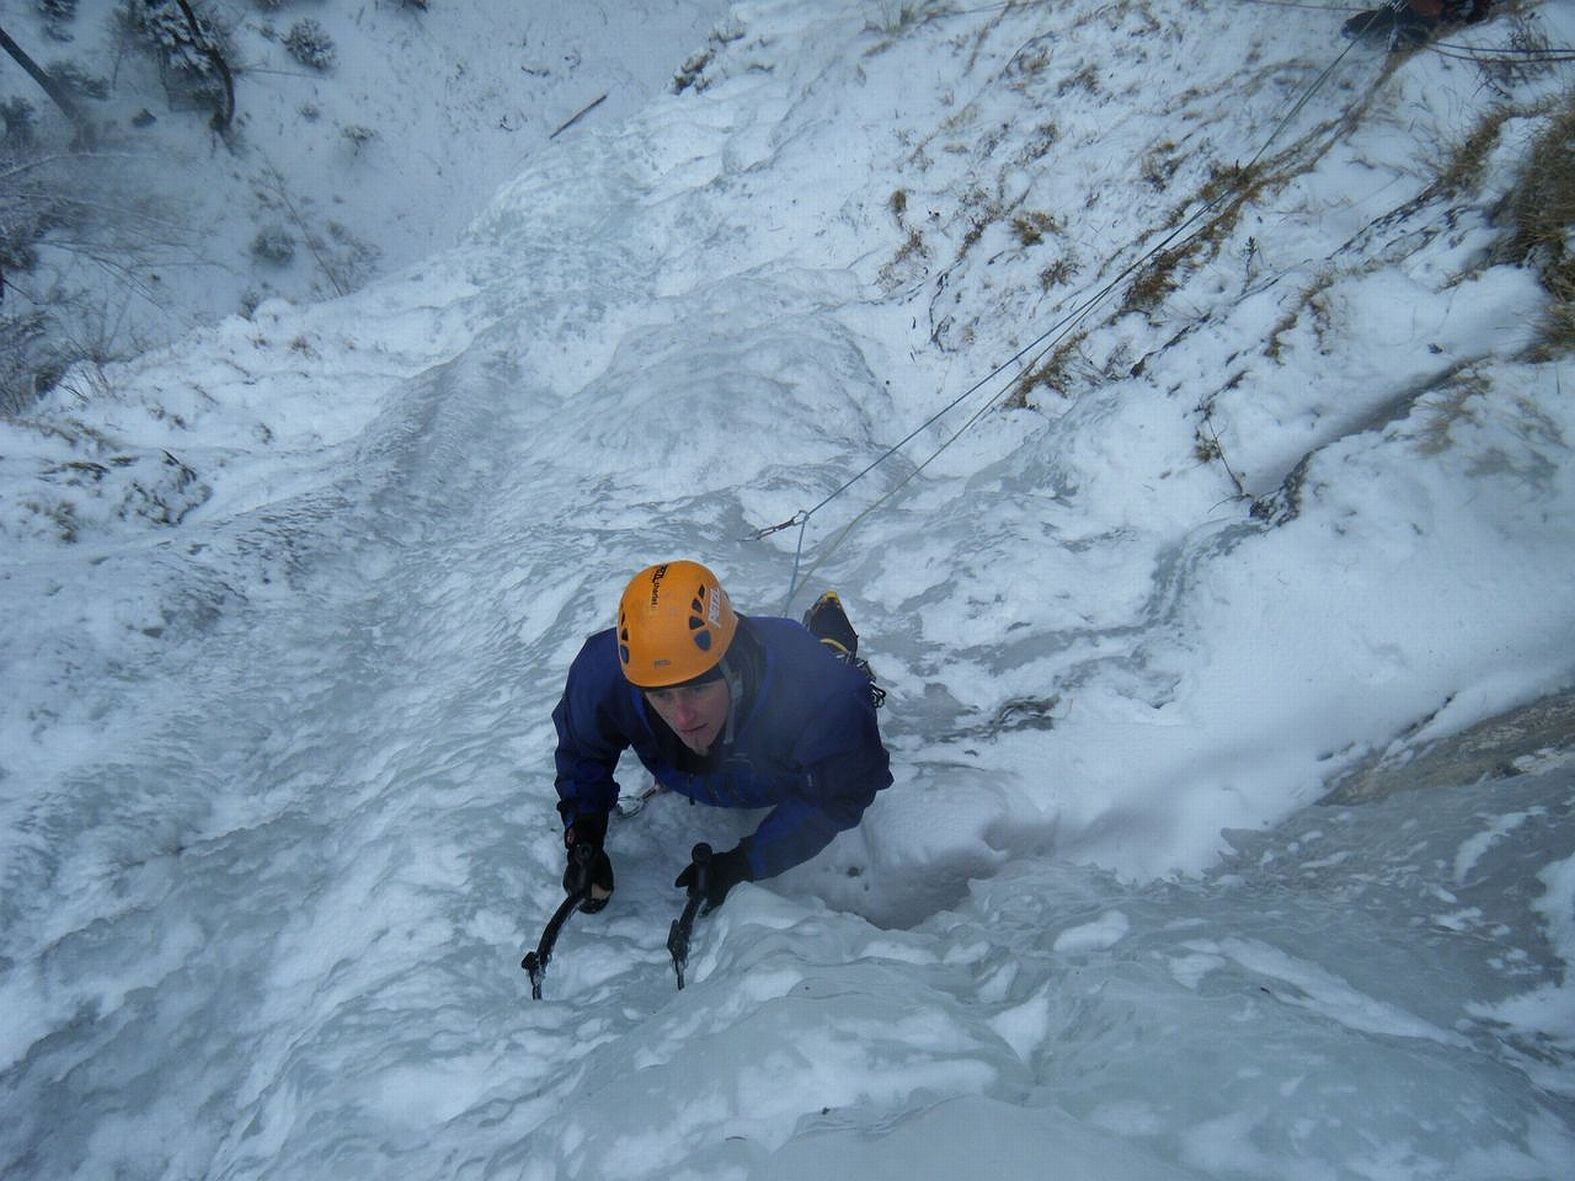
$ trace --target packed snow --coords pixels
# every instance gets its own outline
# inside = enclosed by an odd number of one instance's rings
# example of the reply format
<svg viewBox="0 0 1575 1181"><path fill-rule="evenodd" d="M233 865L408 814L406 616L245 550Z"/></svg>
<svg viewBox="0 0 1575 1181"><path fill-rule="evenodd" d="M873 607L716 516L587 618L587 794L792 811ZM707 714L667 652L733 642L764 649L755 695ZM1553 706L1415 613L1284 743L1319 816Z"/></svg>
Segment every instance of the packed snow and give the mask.
<svg viewBox="0 0 1575 1181"><path fill-rule="evenodd" d="M675 72L727 10L724 0L621 0L617 4L473 0L395 0L341 6L312 0L211 0L191 7L224 52L234 85L233 116L222 135L210 128L214 96L203 93L203 78L163 65L147 39L131 33L126 13L142 10L183 31L183 14L171 0L31 0L0 7L8 32L40 66L100 78L105 91L75 100L96 134L91 150L66 157L61 115L9 57L0 58L0 103L23 101L34 109L38 141L0 181L0 199L43 175L91 207L114 208L120 216L44 236L29 269L5 258L6 311L22 323L28 310L47 307L77 338L69 343L100 361L167 342L272 298L305 301L341 295L454 244L494 191L558 136L623 119L670 86ZM5 208L23 253L26 213ZM6 121L0 154L12 146L13 130ZM308 51L291 52L304 26Z"/></svg>
<svg viewBox="0 0 1575 1181"><path fill-rule="evenodd" d="M0 423L0 824L0 1073L7 1177L806 1178L1568 1178L1575 1174L1575 772L1567 730L1492 774L1355 798L1338 786L1377 764L1403 782L1408 761L1575 683L1575 415L1566 360L1527 353L1548 302L1534 268L1500 261L1497 211L1566 77L1555 65L1494 74L1461 51L1400 53L1338 39L1339 10L1219 1L989 6L765 0L737 5L676 63L676 90L542 145L452 247L334 302L264 304L125 364L76 370L27 417ZM882 685L895 783L828 851L700 919L682 992L664 946L693 842L733 843L758 819L658 795L612 822L618 889L607 910L568 922L535 1002L518 963L563 895L549 715L571 658L641 565L683 555L713 565L744 612L797 614L823 586L840 590ZM1557 46L1575 42L1569 6L1528 3L1449 39L1489 48L1528 28ZM1498 106L1509 111L1478 183L1437 187L1439 164ZM1133 290L1158 248L1184 250L1164 284ZM1254 161L1266 168L1239 204L1209 196Z"/></svg>

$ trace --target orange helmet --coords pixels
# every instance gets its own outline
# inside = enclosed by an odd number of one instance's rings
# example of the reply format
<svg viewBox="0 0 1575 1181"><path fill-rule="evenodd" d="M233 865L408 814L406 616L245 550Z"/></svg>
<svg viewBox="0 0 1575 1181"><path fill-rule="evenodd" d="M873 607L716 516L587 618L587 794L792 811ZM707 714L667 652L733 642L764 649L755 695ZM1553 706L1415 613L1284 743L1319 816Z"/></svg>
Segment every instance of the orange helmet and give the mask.
<svg viewBox="0 0 1575 1181"><path fill-rule="evenodd" d="M626 680L639 688L661 688L685 683L708 673L720 663L737 631L737 617L716 575L704 566L693 561L677 561L650 566L635 576L624 591L618 610L617 635L619 661Z"/></svg>

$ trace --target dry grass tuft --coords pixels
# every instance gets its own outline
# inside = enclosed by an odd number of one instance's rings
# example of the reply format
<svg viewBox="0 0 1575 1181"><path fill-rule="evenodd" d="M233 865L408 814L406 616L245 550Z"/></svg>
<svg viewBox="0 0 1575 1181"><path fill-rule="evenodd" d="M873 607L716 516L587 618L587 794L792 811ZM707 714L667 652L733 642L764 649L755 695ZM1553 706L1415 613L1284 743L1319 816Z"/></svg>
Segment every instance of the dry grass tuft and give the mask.
<svg viewBox="0 0 1575 1181"><path fill-rule="evenodd" d="M1011 392L1001 405L1006 409L1025 409L1034 407L1033 394L1038 389L1047 390L1062 398L1069 398L1081 372L1089 368L1081 358L1079 350L1086 334L1079 333L1061 342L1042 362L1026 370L1018 379Z"/></svg>
<svg viewBox="0 0 1575 1181"><path fill-rule="evenodd" d="M1039 276L1041 291L1047 293L1055 287L1069 283L1081 268L1071 257L1063 257L1040 271Z"/></svg>
<svg viewBox="0 0 1575 1181"><path fill-rule="evenodd" d="M1470 134L1449 153L1430 192L1450 196L1480 188L1488 159L1500 140L1504 125L1514 112L1512 107L1505 105L1488 112Z"/></svg>
<svg viewBox="0 0 1575 1181"><path fill-rule="evenodd" d="M1450 429L1454 423L1471 420L1473 414L1469 407L1473 400L1490 392L1491 384L1486 377L1473 370L1466 370L1456 375L1437 389L1432 397L1418 403L1423 412L1420 418L1420 429L1417 445L1423 455L1435 456L1449 449L1452 444Z"/></svg>
<svg viewBox="0 0 1575 1181"><path fill-rule="evenodd" d="M1552 299L1532 359L1543 360L1575 352L1575 251L1572 247L1572 234L1575 230L1575 88L1561 98L1548 124L1533 143L1515 187L1506 198L1501 212L1510 222L1510 233L1497 252L1500 260L1534 267Z"/></svg>
<svg viewBox="0 0 1575 1181"><path fill-rule="evenodd" d="M1021 245L1026 248L1042 243L1046 234L1060 234L1063 228L1053 215L1038 211L1031 211L1014 217L1011 224L1013 231Z"/></svg>
<svg viewBox="0 0 1575 1181"><path fill-rule="evenodd" d="M1159 251L1136 276L1126 290L1120 310L1123 314L1134 311L1150 313L1159 307L1167 296L1180 285L1176 270L1189 251L1185 248Z"/></svg>

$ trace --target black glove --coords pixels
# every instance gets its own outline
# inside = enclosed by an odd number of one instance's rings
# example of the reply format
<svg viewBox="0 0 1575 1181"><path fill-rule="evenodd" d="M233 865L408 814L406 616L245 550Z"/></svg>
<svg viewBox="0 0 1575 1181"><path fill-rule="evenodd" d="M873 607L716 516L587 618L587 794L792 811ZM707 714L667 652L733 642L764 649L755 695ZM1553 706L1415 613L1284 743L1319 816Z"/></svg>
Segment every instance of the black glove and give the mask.
<svg viewBox="0 0 1575 1181"><path fill-rule="evenodd" d="M606 906L614 889L614 877L610 859L601 846L605 832L605 818L598 825L592 817L574 822L565 832L565 842L568 848L568 863L563 879L564 891L570 895L588 891L579 909L586 913L596 913Z"/></svg>
<svg viewBox="0 0 1575 1181"><path fill-rule="evenodd" d="M746 844L742 844L724 853L713 854L703 866L693 862L682 871L675 881L675 887L682 888L693 894L698 885L702 889L705 901L700 913L706 913L720 906L731 889L741 882L755 880L749 862Z"/></svg>

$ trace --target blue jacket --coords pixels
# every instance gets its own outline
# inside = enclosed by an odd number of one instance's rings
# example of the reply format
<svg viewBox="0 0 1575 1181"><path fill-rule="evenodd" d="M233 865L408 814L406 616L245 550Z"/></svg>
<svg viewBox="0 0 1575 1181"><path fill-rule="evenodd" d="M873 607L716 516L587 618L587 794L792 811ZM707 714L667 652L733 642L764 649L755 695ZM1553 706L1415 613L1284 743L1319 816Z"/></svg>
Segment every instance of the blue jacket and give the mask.
<svg viewBox="0 0 1575 1181"><path fill-rule="evenodd" d="M742 671L744 690L733 704L733 741L720 741L704 758L689 751L621 674L612 629L590 636L570 668L565 692L552 716L558 733L556 787L566 825L582 817L603 825L620 792L613 775L621 753L630 747L661 786L704 804L737 808L773 808L745 843L754 877L771 877L821 851L838 832L856 825L877 791L890 785L889 756L880 739L867 677L835 656L796 621L771 617L743 617L727 657Z"/></svg>

